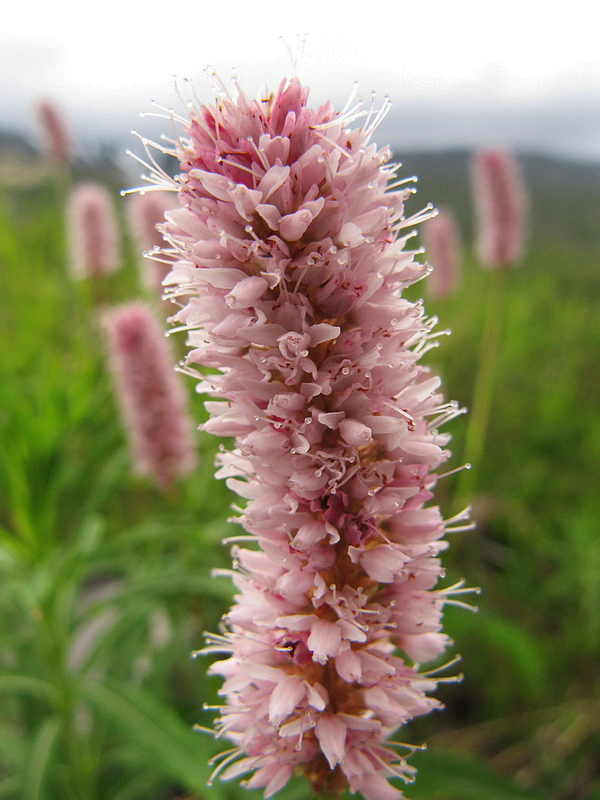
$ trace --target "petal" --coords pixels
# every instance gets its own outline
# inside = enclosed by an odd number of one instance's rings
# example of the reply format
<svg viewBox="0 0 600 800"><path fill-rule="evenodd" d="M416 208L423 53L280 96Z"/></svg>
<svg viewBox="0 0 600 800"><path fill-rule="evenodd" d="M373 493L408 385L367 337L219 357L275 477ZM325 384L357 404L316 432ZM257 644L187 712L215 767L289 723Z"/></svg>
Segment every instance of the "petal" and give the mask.
<svg viewBox="0 0 600 800"><path fill-rule="evenodd" d="M345 416L344 412L339 411L337 412L323 412L318 414L318 420L320 423L333 430L337 428Z"/></svg>
<svg viewBox="0 0 600 800"><path fill-rule="evenodd" d="M271 779L265 788L264 797L266 799L272 796L287 784L294 770L294 765L290 765L289 764L281 767Z"/></svg>
<svg viewBox="0 0 600 800"><path fill-rule="evenodd" d="M306 692L305 688L301 680L296 677L284 677L276 686L271 695L269 706L269 721L274 725L278 727L282 722L286 718L293 712L296 706L303 698Z"/></svg>
<svg viewBox="0 0 600 800"><path fill-rule="evenodd" d="M392 582L396 576L410 560L407 556L398 549L385 545L380 545L364 553L360 560L363 567L369 576L377 581L387 583Z"/></svg>
<svg viewBox="0 0 600 800"><path fill-rule="evenodd" d="M334 623L323 620L319 620L312 625L311 632L306 644L313 654L313 660L324 665L327 662L328 658L337 655L342 638L341 631L339 627Z"/></svg>
<svg viewBox="0 0 600 800"><path fill-rule="evenodd" d="M341 332L341 328L338 326L331 325L327 323L320 323L310 326L308 331L311 339L311 346L316 346L321 343L326 341L330 341L337 338Z"/></svg>
<svg viewBox="0 0 600 800"><path fill-rule="evenodd" d="M226 303L229 308L247 308L252 305L261 297L268 287L267 281L260 277L256 276L250 276L239 281L229 293L226 298Z"/></svg>
<svg viewBox="0 0 600 800"><path fill-rule="evenodd" d="M359 447L367 444L372 441L372 430L367 426L356 420L348 418L339 423L339 428L340 434L346 443Z"/></svg>
<svg viewBox="0 0 600 800"><path fill-rule="evenodd" d="M420 663L430 661L439 656L451 643L451 639L443 633L431 632L432 633L414 634L405 635L399 638L399 644L402 650L414 661Z"/></svg>
<svg viewBox="0 0 600 800"><path fill-rule="evenodd" d="M286 166L275 165L268 170L262 178L257 188L263 195L263 200L267 200L272 193L274 192L288 179L290 168Z"/></svg>
<svg viewBox="0 0 600 800"><path fill-rule="evenodd" d="M344 680L349 683L361 681L362 673L361 661L357 654L350 648L338 655L335 659L335 664L338 675Z"/></svg>
<svg viewBox="0 0 600 800"><path fill-rule="evenodd" d="M198 169L193 169L188 172L190 177L198 180L206 191L214 197L223 201L230 201L229 191L235 187L235 183L224 176Z"/></svg>
<svg viewBox="0 0 600 800"><path fill-rule="evenodd" d="M322 751L326 758L332 771L345 755L345 747L347 728L345 724L334 715L327 714L321 716L318 721L315 730L316 735Z"/></svg>
<svg viewBox="0 0 600 800"><path fill-rule="evenodd" d="M296 615L286 615L278 617L276 621L277 626L292 631L297 631L310 630L312 626L318 618L313 614L298 614Z"/></svg>
<svg viewBox="0 0 600 800"><path fill-rule="evenodd" d="M229 195L241 217L246 220L249 220L254 211L256 206L262 199L262 192L250 189L243 184L238 184L229 191Z"/></svg>
<svg viewBox="0 0 600 800"><path fill-rule="evenodd" d="M316 543L324 539L327 535L326 523L317 520L306 523L299 528L293 540L293 547L302 551L306 551L313 547Z"/></svg>
<svg viewBox="0 0 600 800"><path fill-rule="evenodd" d="M307 691L307 698L309 705L320 711L324 710L329 700L328 694L325 688L319 683L312 685L307 681L303 681Z"/></svg>
<svg viewBox="0 0 600 800"><path fill-rule="evenodd" d="M301 238L312 221L313 217L309 210L305 209L301 209L291 214L282 217L279 223L279 230L284 239L288 241L296 241Z"/></svg>
<svg viewBox="0 0 600 800"><path fill-rule="evenodd" d="M375 772L365 776L363 780L356 786L363 796L365 800L404 800L405 796L402 792L391 785L385 778Z"/></svg>
<svg viewBox="0 0 600 800"><path fill-rule="evenodd" d="M338 237L341 244L351 247L355 247L365 241L359 228L354 223L345 223L341 229Z"/></svg>
<svg viewBox="0 0 600 800"><path fill-rule="evenodd" d="M281 215L279 211L275 206L268 204L257 204L256 210L269 226L274 231L278 230L279 224L279 220L281 219Z"/></svg>
<svg viewBox="0 0 600 800"><path fill-rule="evenodd" d="M247 757L235 762L224 771L221 775L221 781L227 781L237 777L254 768L254 765L256 761L256 757L252 756L253 757Z"/></svg>

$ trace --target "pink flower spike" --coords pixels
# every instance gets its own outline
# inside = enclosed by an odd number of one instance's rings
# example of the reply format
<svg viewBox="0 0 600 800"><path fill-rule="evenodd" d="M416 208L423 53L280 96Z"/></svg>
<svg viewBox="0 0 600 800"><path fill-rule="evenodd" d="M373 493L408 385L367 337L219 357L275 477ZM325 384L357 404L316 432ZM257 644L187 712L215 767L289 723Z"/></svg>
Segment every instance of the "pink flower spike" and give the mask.
<svg viewBox="0 0 600 800"><path fill-rule="evenodd" d="M129 229L137 249L140 253L140 272L143 286L157 296L162 293L162 282L169 270L169 266L159 261L153 260L152 254L157 252L164 244L163 236L157 226L164 224L166 212L177 207L177 196L172 193L164 192L148 192L144 193L135 193L130 196L127 205Z"/></svg>
<svg viewBox="0 0 600 800"><path fill-rule="evenodd" d="M404 248L410 229L434 215L431 205L411 215L403 210L413 191L395 177L388 148L378 149L370 137L389 106L368 113L365 128L351 128L361 111L337 114L328 103L315 110L308 105L308 90L295 79L282 81L278 91L249 98L238 87L233 96L221 85L215 104L192 109L178 143L180 208L168 215L164 255L174 266L165 280L182 305L173 320L188 332L187 371L200 379L198 390L208 394L206 432L236 438L232 447L218 454L218 474L242 499L239 520L251 545L232 547L236 596L218 635L207 634L204 652L221 658L208 669L224 678L216 735L232 741L233 749L224 754L223 779L252 773L245 785L274 795L295 772L308 776L314 791L339 795L346 787L370 800L404 797L388 779L413 780L414 771L390 739L403 724L440 706L431 695L437 683L415 663L439 656L450 640L441 632L442 608L449 595L435 588L444 573L438 555L446 548L444 520L437 506L429 506L440 466L450 457L442 424L462 412L457 404L444 402L438 378L419 362L437 335L421 304L402 296L405 289L430 271ZM157 187L171 185L158 167L148 179Z"/></svg>
<svg viewBox="0 0 600 800"><path fill-rule="evenodd" d="M429 296L435 300L440 300L454 293L458 283L460 268L460 249L458 227L453 214L449 209L440 209L437 216L429 220L423 225L422 236L428 260L433 266L433 271L429 279L427 287Z"/></svg>
<svg viewBox="0 0 600 800"><path fill-rule="evenodd" d="M96 183L84 183L76 187L71 194L67 211L68 223L68 234L71 272L75 278L98 277L112 273L120 267L119 235L116 217L110 194L106 188Z"/></svg>
<svg viewBox="0 0 600 800"><path fill-rule="evenodd" d="M65 164L68 162L71 146L70 138L67 127L62 115L56 105L48 101L40 101L37 107L38 116L44 136L46 149L50 157L58 163Z"/></svg>
<svg viewBox="0 0 600 800"><path fill-rule="evenodd" d="M192 437L192 427L186 411L186 398L174 367L173 358L165 336L149 308L140 302L105 311L101 318L108 346L108 356L116 397L130 441L135 472L149 477L161 488L170 487L177 476L189 473L195 467L196 459Z"/></svg>
<svg viewBox="0 0 600 800"><path fill-rule="evenodd" d="M488 270L502 269L517 263L521 257L524 245L526 208L525 191L518 164L512 155L502 150L491 149L478 152L475 156L473 164L473 180L478 228L477 250L481 264Z"/></svg>

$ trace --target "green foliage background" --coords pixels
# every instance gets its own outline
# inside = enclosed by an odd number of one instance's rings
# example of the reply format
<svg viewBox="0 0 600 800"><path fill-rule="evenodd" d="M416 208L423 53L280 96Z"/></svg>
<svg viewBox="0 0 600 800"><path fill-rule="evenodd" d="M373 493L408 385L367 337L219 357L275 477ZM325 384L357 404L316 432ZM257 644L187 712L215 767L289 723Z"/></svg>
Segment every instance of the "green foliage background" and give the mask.
<svg viewBox="0 0 600 800"><path fill-rule="evenodd" d="M202 645L202 630L215 629L232 593L227 580L211 577L211 569L230 562L221 538L229 532L230 496L212 476L215 440L198 435L201 466L169 496L130 476L128 450L111 394L90 286L69 279L64 226L65 177L40 170L42 179L29 185L3 186L0 196L0 278L2 350L0 360L0 751L0 798L11 800L202 800L261 796L225 783L206 788L209 758L221 747L191 729L194 723L209 724L201 705L215 700L218 684L189 653ZM463 658L464 683L440 687L447 711L417 722L401 735L411 742L428 741L429 751L413 758L420 771L416 784L405 791L409 800L600 800L600 700L598 666L600 651L600 507L595 482L600 459L599 376L600 316L600 182L550 179L552 162L532 159L525 163L531 198L531 234L525 264L511 272L491 424L473 498L477 532L455 535L447 560L450 576L483 587L479 615L449 607L445 624ZM473 391L488 276L477 268L471 247L472 227L466 156L403 157L407 170L421 173L420 201L450 206L458 215L465 237L463 280L456 296L426 307L454 332L427 360L443 374L446 396L468 406ZM104 300L111 303L139 296L138 262L121 217L124 247L123 268L105 283ZM454 512L455 477L440 483L439 500L449 516ZM454 465L460 464L467 419L452 423ZM289 800L309 797L308 785L297 779L281 795ZM192 414L203 420L202 401L188 381ZM115 189L121 180L108 165L100 177Z"/></svg>

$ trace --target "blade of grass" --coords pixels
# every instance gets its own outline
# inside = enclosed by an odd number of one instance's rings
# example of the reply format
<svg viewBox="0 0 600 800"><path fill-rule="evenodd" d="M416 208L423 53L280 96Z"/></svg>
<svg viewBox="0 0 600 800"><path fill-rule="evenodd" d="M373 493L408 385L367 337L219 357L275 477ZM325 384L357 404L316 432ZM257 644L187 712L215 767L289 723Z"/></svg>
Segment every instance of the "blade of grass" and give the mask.
<svg viewBox="0 0 600 800"><path fill-rule="evenodd" d="M0 693L4 693L11 694L16 693L21 694L21 693L33 696L51 703L55 702L56 696L54 687L50 684L40 679L24 675L5 675L0 677Z"/></svg>
<svg viewBox="0 0 600 800"><path fill-rule="evenodd" d="M0 781L0 798L13 798L18 796L18 791L21 784L20 778L17 776L11 776Z"/></svg>
<svg viewBox="0 0 600 800"><path fill-rule="evenodd" d="M535 792L518 788L510 781L493 773L484 762L469 755L431 751L425 754L417 754L410 760L419 770L414 794L410 793L408 797L423 800L495 800L541 800L540 795Z"/></svg>
<svg viewBox="0 0 600 800"><path fill-rule="evenodd" d="M156 792L157 785L160 785L160 781L155 770L149 770L135 776L117 791L112 796L112 800L138 800L143 797L149 796L152 791Z"/></svg>
<svg viewBox="0 0 600 800"><path fill-rule="evenodd" d="M52 763L52 752L60 731L60 721L52 716L40 726L32 746L30 754L25 765L22 800L38 800L45 796L45 785L48 771Z"/></svg>
<svg viewBox="0 0 600 800"><path fill-rule="evenodd" d="M86 698L98 712L110 720L123 735L136 741L137 746L148 755L148 760L161 767L165 773L191 791L202 792L211 773L207 763L212 751L209 742L196 734L181 721L171 709L143 690L134 688L126 684L106 683L83 686L81 690ZM218 783L211 788L211 798L222 798L223 794Z"/></svg>

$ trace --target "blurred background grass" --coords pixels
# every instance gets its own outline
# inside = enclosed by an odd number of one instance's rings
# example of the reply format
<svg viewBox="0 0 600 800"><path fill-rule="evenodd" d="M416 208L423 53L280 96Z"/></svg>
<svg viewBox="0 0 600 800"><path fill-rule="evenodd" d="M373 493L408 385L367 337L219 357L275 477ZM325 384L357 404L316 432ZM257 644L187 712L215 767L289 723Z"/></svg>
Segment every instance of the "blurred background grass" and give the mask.
<svg viewBox="0 0 600 800"><path fill-rule="evenodd" d="M256 797L234 785L205 786L214 742L190 730L193 723L208 724L201 704L214 701L219 681L205 676L207 663L191 661L190 652L202 645L202 630L215 629L232 593L228 581L210 576L211 568L230 563L220 539L227 533L231 499L224 485L214 480L212 462L218 442L198 434L201 466L168 497L131 476L127 447L105 370L102 344L88 287L67 277L63 186L32 152L16 171L5 169L0 198L0 272L2 349L0 363L0 690L4 712L0 722L0 797L12 800L153 800ZM444 622L463 658L464 683L439 689L447 710L412 724L402 738L428 742L429 752L414 757L420 776L406 792L410 800L600 800L600 701L598 663L600 652L600 507L595 482L600 462L599 377L600 314L600 167L531 157L522 160L530 201L530 237L524 264L511 272L491 422L472 500L478 531L454 536L446 559L451 577L482 587L479 615L449 607ZM468 153L401 154L405 174L420 174L418 207L429 201L452 208L459 220L465 243L461 286L452 298L425 306L454 332L425 360L442 373L446 395L469 407L474 384L487 276L475 263ZM124 181L109 160L75 165L74 180L98 179L110 186L120 209L124 247L123 268L106 282L106 300L115 302L140 296L137 256L127 236L119 191ZM452 422L454 466L460 464L467 419ZM455 477L440 482L437 500L452 514ZM282 798L307 798L308 786L301 781L288 785ZM193 416L203 420L202 400L187 381Z"/></svg>

